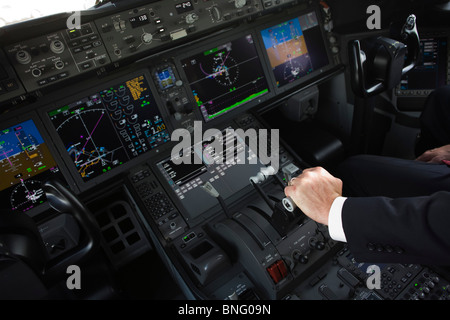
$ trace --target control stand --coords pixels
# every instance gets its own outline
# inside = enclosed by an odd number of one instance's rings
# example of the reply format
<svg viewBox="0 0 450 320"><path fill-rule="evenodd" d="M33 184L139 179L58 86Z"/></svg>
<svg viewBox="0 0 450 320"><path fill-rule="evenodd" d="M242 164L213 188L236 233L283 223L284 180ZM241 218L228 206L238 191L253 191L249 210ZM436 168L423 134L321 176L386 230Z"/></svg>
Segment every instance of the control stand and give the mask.
<svg viewBox="0 0 450 320"><path fill-rule="evenodd" d="M272 226L276 229L280 236L284 237L300 223L304 220L305 216L303 213L290 198L285 198L279 202L272 203L259 185L261 183L266 180L272 175L284 190L285 184L278 177L275 173L274 167L270 167L262 168L261 170L257 175L250 178L251 183L258 193L265 201L272 210L273 212L270 218ZM289 165L290 169L282 168L286 178L287 177L291 177L292 173L300 171L300 169L294 165ZM287 176L286 172L292 172ZM288 181L290 180L286 179L284 180Z"/></svg>

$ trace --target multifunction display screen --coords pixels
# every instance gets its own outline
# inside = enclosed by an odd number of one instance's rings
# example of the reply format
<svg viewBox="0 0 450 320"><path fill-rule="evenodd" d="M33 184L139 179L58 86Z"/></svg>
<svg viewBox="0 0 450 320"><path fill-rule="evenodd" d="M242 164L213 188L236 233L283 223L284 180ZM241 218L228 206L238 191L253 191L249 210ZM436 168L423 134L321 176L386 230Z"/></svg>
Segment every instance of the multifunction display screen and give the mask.
<svg viewBox="0 0 450 320"><path fill-rule="evenodd" d="M309 13L262 30L260 31L263 42L275 79L277 87L282 87L304 77L309 74L329 64L328 57L318 20L314 11Z"/></svg>
<svg viewBox="0 0 450 320"><path fill-rule="evenodd" d="M1 174L0 185L0 203L2 211L24 212L32 209L45 202L46 200L45 194L42 188L42 183L52 177L57 177L61 180L60 171L48 147L37 128L32 119L3 128L0 132L0 170Z"/></svg>
<svg viewBox="0 0 450 320"><path fill-rule="evenodd" d="M235 40L196 54L181 61L181 63L194 96L197 106L199 107L203 117L206 122L216 118L233 109L243 105L264 95L269 92L268 86L254 42L251 35L246 35Z"/></svg>
<svg viewBox="0 0 450 320"><path fill-rule="evenodd" d="M433 90L439 87L447 84L448 70L448 39L446 36L438 37L425 37L420 40L421 50L420 59L416 67L403 77L400 86L400 90Z"/></svg>
<svg viewBox="0 0 450 320"><path fill-rule="evenodd" d="M145 77L138 76L71 103L49 112L48 114L72 161L83 181L88 181L105 173L152 149L169 141L170 136Z"/></svg>

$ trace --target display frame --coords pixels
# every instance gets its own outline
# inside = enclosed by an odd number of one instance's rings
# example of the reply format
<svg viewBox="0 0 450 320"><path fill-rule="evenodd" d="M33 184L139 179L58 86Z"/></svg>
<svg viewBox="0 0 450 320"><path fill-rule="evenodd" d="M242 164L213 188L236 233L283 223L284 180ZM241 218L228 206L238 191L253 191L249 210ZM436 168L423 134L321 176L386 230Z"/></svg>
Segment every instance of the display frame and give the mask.
<svg viewBox="0 0 450 320"><path fill-rule="evenodd" d="M222 207L218 201L204 191L204 197L211 197L212 201L217 202L211 207L193 216L188 210L169 183L159 166L160 163L171 159L171 152L170 150L160 153L147 162L155 176L164 190L169 196L171 200L175 205L178 211L189 226L192 228L212 217L222 214L226 217L226 215ZM240 203L255 191L254 187L248 179L248 184L243 187L239 192L235 192L223 200L229 209L233 210L234 206ZM228 128L234 130L240 129L236 124L228 123L217 127L218 130L222 132ZM264 166L259 159L257 164L251 164L260 170ZM246 142L241 136L246 148L251 148ZM257 152L254 149L253 152Z"/></svg>
<svg viewBox="0 0 450 320"><path fill-rule="evenodd" d="M49 112L65 105L76 102L78 100L107 89L109 87L120 84L124 82L140 76L144 76L148 85L157 107L166 127L167 133L171 136L173 129L171 122L165 108L161 105L161 101L154 83L149 71L145 68L127 73L110 79L85 89L59 100L53 102L40 110L39 115L53 138L53 142L79 190L79 192L84 192L117 176L127 171L137 164L144 162L156 154L168 148L172 145L170 139L165 143L147 151L108 171L87 181L83 180L76 168L59 135L48 114Z"/></svg>
<svg viewBox="0 0 450 320"><path fill-rule="evenodd" d="M56 164L57 165L63 179L60 182L67 185L69 189L76 193L80 191L79 190L60 154L59 150L54 145L53 140L46 127L36 111L26 111L25 113L19 112L13 112L0 122L0 130L31 120L40 134ZM48 211L51 207L47 200L46 202L22 213L24 213L31 217L35 217Z"/></svg>
<svg viewBox="0 0 450 320"><path fill-rule="evenodd" d="M277 95L296 88L313 80L331 70L335 67L333 56L327 41L327 36L323 25L321 12L317 6L313 6L307 9L300 10L277 19L266 22L258 26L255 32L261 47L262 54L261 58L263 59L268 70L268 76L271 80L271 84L274 88L275 95ZM302 16L311 12L315 13L318 20L318 25L328 61L328 64L313 71L312 72L281 87L278 87L276 78L274 74L261 32L262 31L280 24Z"/></svg>
<svg viewBox="0 0 450 320"><path fill-rule="evenodd" d="M217 123L223 123L235 117L238 113L242 113L255 107L261 103L269 100L275 96L272 80L268 76L270 71L268 68L262 52L260 40L257 36L253 28L240 31L215 38L214 41L208 41L200 45L195 49L191 49L181 54L177 55L174 59L174 64L178 71L180 77L186 87L190 101L194 106L194 114L197 120L202 122L203 127L206 128L217 126ZM225 44L239 39L248 35L251 35L261 68L267 82L268 92L265 94L240 106L226 112L221 116L214 118L209 121L205 120L196 102L195 97L191 89L187 75L182 65L182 61L191 57Z"/></svg>
<svg viewBox="0 0 450 320"><path fill-rule="evenodd" d="M440 28L432 29L425 28L420 30L420 41L430 38L447 38L447 47L446 72L446 85L450 84L450 32L446 29L442 29ZM397 98L411 98L418 97L425 98L432 92L436 89L423 89L425 88L417 89L402 89L402 85L403 77L402 80L396 87L395 90L395 94Z"/></svg>

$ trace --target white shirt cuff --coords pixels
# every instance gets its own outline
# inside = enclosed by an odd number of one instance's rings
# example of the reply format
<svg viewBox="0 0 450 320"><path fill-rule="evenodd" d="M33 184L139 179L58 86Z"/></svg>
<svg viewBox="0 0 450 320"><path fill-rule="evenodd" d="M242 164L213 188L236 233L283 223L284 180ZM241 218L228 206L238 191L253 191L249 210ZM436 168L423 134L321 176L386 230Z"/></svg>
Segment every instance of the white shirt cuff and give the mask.
<svg viewBox="0 0 450 320"><path fill-rule="evenodd" d="M343 229L342 218L342 210L344 203L347 198L345 197L337 197L334 201L330 209L328 220L328 229L330 236L333 240L343 242L347 242L345 234Z"/></svg>

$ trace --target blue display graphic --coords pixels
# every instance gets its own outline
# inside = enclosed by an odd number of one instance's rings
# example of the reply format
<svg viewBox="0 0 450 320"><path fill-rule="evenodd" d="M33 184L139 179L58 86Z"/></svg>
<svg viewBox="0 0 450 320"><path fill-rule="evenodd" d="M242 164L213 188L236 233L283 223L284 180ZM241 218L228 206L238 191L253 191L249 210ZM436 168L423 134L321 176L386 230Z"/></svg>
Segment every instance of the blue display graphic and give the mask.
<svg viewBox="0 0 450 320"><path fill-rule="evenodd" d="M263 42L276 82L277 87L281 87L303 77L324 66L328 63L326 51L324 47L316 14L311 12L296 18L291 19L260 31Z"/></svg>
<svg viewBox="0 0 450 320"><path fill-rule="evenodd" d="M51 174L58 173L59 169L47 146L44 141L33 120L28 120L8 127L0 131L0 167L2 179L0 181L0 200L2 207L14 211L27 211L45 202L46 198L42 186L42 182L49 178Z"/></svg>
<svg viewBox="0 0 450 320"><path fill-rule="evenodd" d="M299 19L293 19L286 22L268 29L262 30L261 33L265 47L267 48L274 47L281 44L289 41L294 40L303 35L302 29L301 28Z"/></svg>

